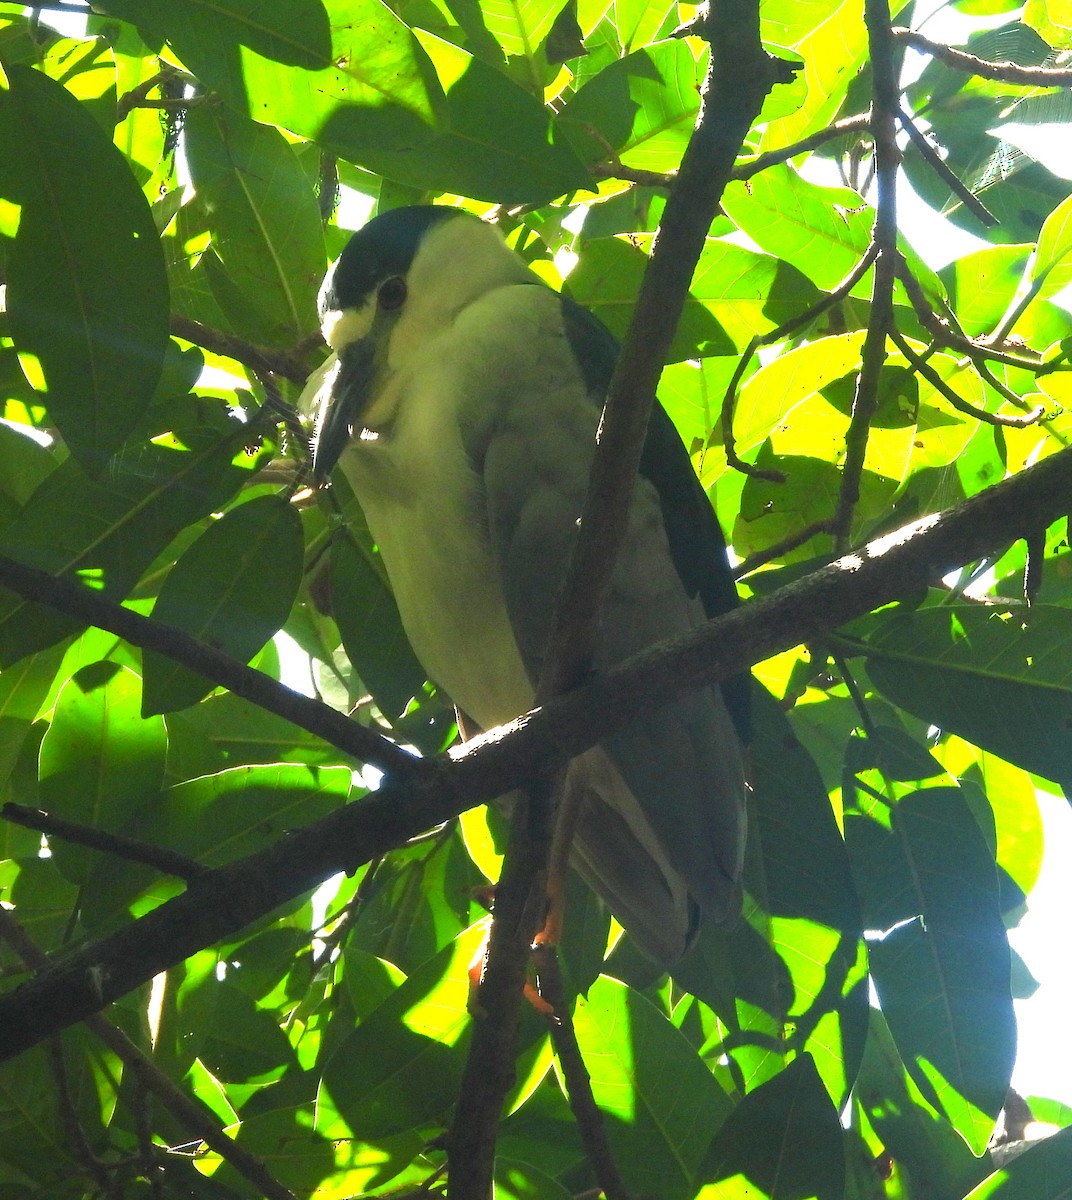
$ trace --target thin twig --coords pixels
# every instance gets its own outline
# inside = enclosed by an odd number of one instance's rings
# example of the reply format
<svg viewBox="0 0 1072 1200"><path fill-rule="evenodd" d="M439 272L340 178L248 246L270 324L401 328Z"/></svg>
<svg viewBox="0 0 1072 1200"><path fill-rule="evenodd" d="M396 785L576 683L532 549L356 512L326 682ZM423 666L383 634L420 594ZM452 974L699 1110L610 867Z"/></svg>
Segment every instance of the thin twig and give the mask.
<svg viewBox="0 0 1072 1200"><path fill-rule="evenodd" d="M1037 423L1046 410L1041 406L1021 416L1004 415L991 413L962 398L939 374L931 365L913 351L904 338L895 330L891 330L890 336L900 352L914 369L957 410L981 422L994 426L1021 428Z"/></svg>
<svg viewBox="0 0 1072 1200"><path fill-rule="evenodd" d="M86 1018L86 1025L160 1101L166 1109L200 1139L259 1189L266 1200L296 1200L292 1192L280 1185L260 1161L224 1133L209 1110L180 1091L122 1031L95 1013ZM49 968L49 959L32 940L12 913L0 905L0 936L15 950L26 966L36 973Z"/></svg>
<svg viewBox="0 0 1072 1200"><path fill-rule="evenodd" d="M832 534L834 530L832 519L829 518L813 522L802 529L742 561L733 572L735 579L740 580L769 562L786 554L821 534Z"/></svg>
<svg viewBox="0 0 1072 1200"><path fill-rule="evenodd" d="M861 366L846 439L845 459L835 515L835 546L842 552L850 545L853 514L858 501L871 423L878 406L881 373L886 357L887 334L894 326L893 290L899 256L897 245L896 179L902 156L896 142L896 122L899 103L899 61L890 32L888 0L865 0L865 22L867 27L872 68L872 130L875 142L876 182L877 196L873 239L878 249L869 321L861 353Z"/></svg>
<svg viewBox="0 0 1072 1200"><path fill-rule="evenodd" d="M951 67L982 78L1028 87L1072 87L1072 73L1071 69L1024 66L1008 61L995 62L983 59L964 51L934 41L915 31L902 27L896 27L891 31L894 38L920 52L936 58Z"/></svg>
<svg viewBox="0 0 1072 1200"><path fill-rule="evenodd" d="M859 717L860 723L867 737L873 739L877 737L877 732L875 724L867 705L866 697L848 663L845 657L836 650L831 650L830 655L840 673L841 677Z"/></svg>
<svg viewBox="0 0 1072 1200"><path fill-rule="evenodd" d="M274 374L300 385L305 383L310 373L310 367L303 356L323 342L318 335L307 339L292 353L256 346L244 340L211 328L184 316L173 313L169 329L173 335L212 352L239 362L257 372Z"/></svg>
<svg viewBox="0 0 1072 1200"><path fill-rule="evenodd" d="M549 1021L551 1039L563 1073L569 1103L590 1163L605 1200L629 1200L629 1194L611 1152L602 1113L595 1100L590 1077L581 1053L566 996L555 947L544 945L535 948L533 952L540 994L552 1007L554 1015Z"/></svg>
<svg viewBox="0 0 1072 1200"><path fill-rule="evenodd" d="M636 185L667 190L673 188L676 178L676 172L664 173L628 167L617 160L608 162L594 164L591 168L592 174L598 179L619 179Z"/></svg>
<svg viewBox="0 0 1072 1200"><path fill-rule="evenodd" d="M740 357L724 394L720 416L724 450L728 465L750 477L778 483L785 482L784 473L773 469L762 469L741 459L737 453L733 421L738 388L748 364L758 349L789 337L812 322L847 296L866 273L879 253L877 243L872 241L861 259L845 279L817 303L775 329L754 337Z"/></svg>
<svg viewBox="0 0 1072 1200"><path fill-rule="evenodd" d="M1033 410L1024 398L997 377L985 362L972 360L972 365L981 379L995 390L1006 400L1014 406L1025 412L1038 413L1037 421L1044 411L1044 406L1038 406ZM1028 425L1034 422L1029 420Z"/></svg>
<svg viewBox="0 0 1072 1200"><path fill-rule="evenodd" d="M73 1156L92 1179L100 1195L106 1197L114 1195L113 1184L107 1166L93 1152L87 1139L72 1096L62 1041L59 1037L53 1037L47 1042L47 1053L55 1087L58 1108L69 1150Z"/></svg>
<svg viewBox="0 0 1072 1200"><path fill-rule="evenodd" d="M941 157L937 150L920 130L903 108L899 108L900 123L912 142L925 160L953 193L980 221L985 227L993 227L999 224L998 220L958 177Z"/></svg>
<svg viewBox="0 0 1072 1200"><path fill-rule="evenodd" d="M747 162L735 166L731 175L732 180L748 180L769 167L783 163L801 154L811 151L832 140L855 133L865 133L870 131L871 119L869 112L844 118L796 142L775 150L766 152Z"/></svg>
<svg viewBox="0 0 1072 1200"><path fill-rule="evenodd" d="M149 867L162 873L190 881L204 874L209 868L189 858L162 847L152 845L123 835L107 832L90 826L60 818L42 810L30 808L16 803L6 803L0 813L4 819L21 826L39 831L49 837L54 837Z"/></svg>
<svg viewBox="0 0 1072 1200"><path fill-rule="evenodd" d="M927 300L918 282L903 259L898 265L898 277L903 284L913 308L920 322L939 343L960 351L974 361L983 358L1039 374L1045 366L1040 360L1012 354L998 349L987 341L975 341L953 326L948 319L935 312Z"/></svg>

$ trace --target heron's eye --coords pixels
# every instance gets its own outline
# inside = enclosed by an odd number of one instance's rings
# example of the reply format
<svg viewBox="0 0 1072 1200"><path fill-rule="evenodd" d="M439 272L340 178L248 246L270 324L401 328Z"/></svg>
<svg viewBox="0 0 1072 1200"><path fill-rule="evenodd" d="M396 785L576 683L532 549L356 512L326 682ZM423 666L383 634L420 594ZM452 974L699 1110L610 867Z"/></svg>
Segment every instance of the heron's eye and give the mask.
<svg viewBox="0 0 1072 1200"><path fill-rule="evenodd" d="M389 278L381 285L378 295L378 302L381 309L390 310L400 308L407 298L407 286L404 278L398 276Z"/></svg>

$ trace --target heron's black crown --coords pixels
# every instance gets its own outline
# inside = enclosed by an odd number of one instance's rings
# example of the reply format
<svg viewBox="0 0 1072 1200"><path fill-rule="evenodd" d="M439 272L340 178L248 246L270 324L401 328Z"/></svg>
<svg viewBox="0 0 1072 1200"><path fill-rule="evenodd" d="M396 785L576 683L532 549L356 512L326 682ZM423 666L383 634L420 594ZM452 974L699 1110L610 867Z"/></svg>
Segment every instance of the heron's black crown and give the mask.
<svg viewBox="0 0 1072 1200"><path fill-rule="evenodd" d="M399 207L377 216L352 236L333 269L320 296L320 313L360 307L371 292L387 277L406 274L425 235L431 227L445 220L459 215L459 209L443 206L420 205Z"/></svg>

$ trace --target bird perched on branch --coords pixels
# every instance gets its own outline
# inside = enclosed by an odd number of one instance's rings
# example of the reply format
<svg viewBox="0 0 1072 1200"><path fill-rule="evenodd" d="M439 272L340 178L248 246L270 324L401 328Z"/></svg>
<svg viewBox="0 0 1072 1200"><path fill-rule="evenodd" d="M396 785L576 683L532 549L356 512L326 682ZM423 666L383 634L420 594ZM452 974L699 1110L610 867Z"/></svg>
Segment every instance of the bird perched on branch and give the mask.
<svg viewBox="0 0 1072 1200"><path fill-rule="evenodd" d="M319 300L324 336L334 353L309 383L315 406L314 472L322 481L339 468L352 486L385 565L409 640L429 677L483 730L507 722L531 708L557 591L563 579L584 501L601 407L617 355L617 341L593 315L539 281L493 226L454 208L419 206L388 210L356 233L327 275ZM702 919L725 922L738 914L745 824L745 786L741 747L747 725L747 696L739 682L684 694L571 762L563 785L581 797L572 861L645 953L668 968L686 951ZM623 545L595 647L595 670L620 662L658 641L689 630L737 603L722 534L675 428L656 403Z"/></svg>

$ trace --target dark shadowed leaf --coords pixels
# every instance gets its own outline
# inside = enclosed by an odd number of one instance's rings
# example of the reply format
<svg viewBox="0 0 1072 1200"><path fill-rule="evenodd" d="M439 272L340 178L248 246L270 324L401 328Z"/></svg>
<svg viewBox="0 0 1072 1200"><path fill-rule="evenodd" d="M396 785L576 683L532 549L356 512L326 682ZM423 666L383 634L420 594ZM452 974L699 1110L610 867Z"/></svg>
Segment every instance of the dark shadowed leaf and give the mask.
<svg viewBox="0 0 1072 1200"><path fill-rule="evenodd" d="M146 201L121 155L98 125L66 89L39 72L14 65L0 97L0 196L18 210L18 231L7 253L7 303L13 336L25 370L72 453L94 474L103 471L109 458L130 435L150 402L167 344L168 298L161 248Z"/></svg>
<svg viewBox="0 0 1072 1200"><path fill-rule="evenodd" d="M957 604L910 613L899 612L882 623L865 647L870 677L888 698L916 715L1033 772L1063 784L1072 778L1072 662L1065 651L1072 632L1072 611L1063 607L1042 605L1012 611Z"/></svg>
<svg viewBox="0 0 1072 1200"><path fill-rule="evenodd" d="M716 1182L701 1193L707 1200L751 1200L752 1196L775 1200L839 1200L844 1192L844 1156L839 1118L808 1054L795 1059L786 1069L748 1095L725 1122L705 1162L704 1177Z"/></svg>
<svg viewBox="0 0 1072 1200"><path fill-rule="evenodd" d="M120 599L126 595L152 561L181 529L217 508L238 489L257 460L242 456L241 466L234 465L244 438L233 433L229 438L209 441L198 448L149 446L125 454L100 481L92 479L70 458L46 478L0 538L0 551L32 566L78 579L107 598ZM0 592L0 662L8 663L53 643L79 629L76 620L31 604L6 592Z"/></svg>
<svg viewBox="0 0 1072 1200"><path fill-rule="evenodd" d="M185 0L108 0L97 7L150 29L156 36L168 39L190 68L200 72L206 60L228 55L237 78L241 76L242 46L280 63L314 70L330 55L330 20L321 0Z"/></svg>
<svg viewBox="0 0 1072 1200"><path fill-rule="evenodd" d="M213 291L235 332L260 344L290 347L317 328L316 297L326 264L323 233L313 188L295 153L279 131L258 124L220 105L195 108L186 119L184 144L193 183L212 216L211 255L219 262L227 288ZM210 272L210 284L219 273Z"/></svg>
<svg viewBox="0 0 1072 1200"><path fill-rule="evenodd" d="M298 513L283 496L263 495L243 503L212 524L175 564L162 587L153 612L154 619L189 633L245 663L283 626L300 585L303 557L303 535ZM144 655L145 683L143 710L146 715L172 711L200 701L216 685L163 656L146 650Z"/></svg>

